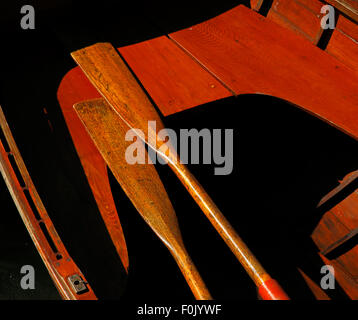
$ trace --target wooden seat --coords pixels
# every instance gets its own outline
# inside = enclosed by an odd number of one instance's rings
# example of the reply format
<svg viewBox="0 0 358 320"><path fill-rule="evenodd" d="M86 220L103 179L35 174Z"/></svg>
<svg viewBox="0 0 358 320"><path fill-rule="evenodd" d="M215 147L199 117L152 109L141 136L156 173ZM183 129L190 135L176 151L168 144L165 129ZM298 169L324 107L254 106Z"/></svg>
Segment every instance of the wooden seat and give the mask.
<svg viewBox="0 0 358 320"><path fill-rule="evenodd" d="M243 6L239 6L219 16L198 25L170 34L171 38L206 69L219 79L236 94L263 94L270 95L283 99L296 105L335 126L353 137L358 138L358 79L357 75L345 65L292 32L263 17L251 10Z"/></svg>
<svg viewBox="0 0 358 320"><path fill-rule="evenodd" d="M160 37L136 44L124 47L118 49L121 54L163 114L165 116L187 109L213 101L221 99L232 95L232 93L226 88L211 74L207 71L188 55L166 36Z"/></svg>

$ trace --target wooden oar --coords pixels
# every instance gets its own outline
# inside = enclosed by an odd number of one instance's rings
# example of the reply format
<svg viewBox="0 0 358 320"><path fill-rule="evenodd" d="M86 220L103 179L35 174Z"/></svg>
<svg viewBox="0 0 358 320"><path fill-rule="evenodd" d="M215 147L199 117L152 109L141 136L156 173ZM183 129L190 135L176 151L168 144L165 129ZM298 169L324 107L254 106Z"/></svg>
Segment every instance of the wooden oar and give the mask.
<svg viewBox="0 0 358 320"><path fill-rule="evenodd" d="M92 46L73 52L71 55L97 90L130 128L139 129L146 133L145 142L154 149L158 150L163 142L157 141L157 132L154 128L149 128L149 121L155 121L157 130L164 129L164 125L155 109L129 69L110 43L99 43ZM167 159L169 165L187 189L207 217L248 273L259 289L259 293L263 299L275 300L288 299L288 297L276 281L271 278L232 227L203 188L189 171L178 159L174 149L168 155L161 153L163 157Z"/></svg>
<svg viewBox="0 0 358 320"><path fill-rule="evenodd" d="M125 140L125 136L128 128L121 120L113 109L102 99L97 99L76 104L74 107L92 139L119 183L135 207L147 223L168 248L179 266L184 276L194 295L198 299L212 299L207 289L197 270L185 249L174 210L163 185L157 173L153 164L128 164L125 157L126 149L132 143Z"/></svg>

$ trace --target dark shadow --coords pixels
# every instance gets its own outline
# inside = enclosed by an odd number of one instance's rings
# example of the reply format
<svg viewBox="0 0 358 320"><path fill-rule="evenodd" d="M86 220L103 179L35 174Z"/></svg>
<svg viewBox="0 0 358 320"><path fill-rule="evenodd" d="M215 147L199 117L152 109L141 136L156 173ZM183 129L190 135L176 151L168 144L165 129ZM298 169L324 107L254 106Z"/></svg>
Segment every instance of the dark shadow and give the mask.
<svg viewBox="0 0 358 320"><path fill-rule="evenodd" d="M260 6L259 13L262 15L266 17L268 14L268 13L272 6L273 2L273 0L264 0L261 7Z"/></svg>
<svg viewBox="0 0 358 320"><path fill-rule="evenodd" d="M166 127L178 129L183 128L233 128L235 133L234 170L230 176L213 176L213 165L189 165L190 169L213 198L216 203L266 268L277 278L292 297L298 299L305 299L312 296L295 268L299 266L313 279L320 279L320 270L323 264L317 253L318 249L309 237L324 213L316 211L316 207L321 198L338 184L338 180L357 168L357 142L324 122L277 98L265 96L246 95L215 102L165 118ZM339 287L331 296L342 299L347 297ZM230 274L231 267L226 266L226 272ZM199 231L192 231L197 237ZM238 271L234 268L232 272Z"/></svg>
<svg viewBox="0 0 358 320"><path fill-rule="evenodd" d="M355 235L347 240L336 248L334 249L326 255L327 258L331 260L333 260L346 253L355 247L358 243L358 234Z"/></svg>

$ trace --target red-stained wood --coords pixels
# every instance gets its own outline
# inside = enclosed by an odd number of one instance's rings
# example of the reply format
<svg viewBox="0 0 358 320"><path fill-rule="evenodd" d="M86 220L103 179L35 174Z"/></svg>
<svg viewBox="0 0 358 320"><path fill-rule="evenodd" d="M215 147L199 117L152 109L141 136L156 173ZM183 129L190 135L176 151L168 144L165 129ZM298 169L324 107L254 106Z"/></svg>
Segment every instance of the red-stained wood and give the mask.
<svg viewBox="0 0 358 320"><path fill-rule="evenodd" d="M172 38L205 67L237 94L253 93L271 95L286 100L336 127L358 140L358 79L357 74L346 66L301 37L252 11L243 6L239 6L210 20L187 29L170 34Z"/></svg>
<svg viewBox="0 0 358 320"><path fill-rule="evenodd" d="M343 16L340 16L337 22L336 27L328 44L326 51L333 56L338 60L342 62L355 71L358 72L358 25Z"/></svg>
<svg viewBox="0 0 358 320"><path fill-rule="evenodd" d="M330 260L321 254L319 254L325 265L329 265L333 266L335 274L335 278L339 285L352 300L358 300L358 286L357 281L353 278L351 274L349 274L339 261L334 260Z"/></svg>
<svg viewBox="0 0 358 320"><path fill-rule="evenodd" d="M358 227L358 217L357 213L358 207L358 190L356 190L327 212L323 216L318 224L312 234L312 238L322 253L331 247L337 242L341 244L340 240L345 238L350 232ZM354 246L348 250L332 260L330 260L324 256L324 260L327 264L331 264L338 267L336 271L337 275L337 279L344 290L351 299L358 299L358 247ZM342 184L349 180L356 172L348 175L343 179Z"/></svg>
<svg viewBox="0 0 358 320"><path fill-rule="evenodd" d="M110 236L124 267L128 272L129 263L128 254L125 239L116 208L109 183L106 164L80 121L73 108L74 104L80 101L100 97L99 93L91 84L79 68L74 68L65 75L58 89L57 96L68 128L82 165L85 174L101 215L104 221Z"/></svg>
<svg viewBox="0 0 358 320"><path fill-rule="evenodd" d="M342 288L350 298L355 300L358 299L358 281L357 283L358 276L356 273L358 269L357 263L358 253L358 248L356 247L334 259L329 259L322 254L319 256L324 260L325 264L334 266L335 270L336 279ZM326 213L312 234L312 238L320 250L324 250L326 248L327 244L339 239L349 232L349 229L343 224L341 220L336 217L331 211Z"/></svg>
<svg viewBox="0 0 358 320"><path fill-rule="evenodd" d="M51 220L31 178L12 135L11 131L8 125L1 107L0 108L0 130L3 131L6 141L0 140L0 171L3 177L26 228L58 291L64 300L95 300L97 299L91 287L87 282L85 277L69 255ZM71 284L69 277L74 275L86 283L87 291L81 293L76 291ZM11 164L9 157L13 157L15 163ZM8 146L10 150L5 150L4 145ZM28 196L24 193L28 191ZM18 180L22 178L21 182Z"/></svg>
<svg viewBox="0 0 358 320"><path fill-rule="evenodd" d="M317 44L322 34L323 30L321 27L321 21L323 14L321 13L322 3L318 0L302 1L304 0L274 0L271 8L267 16L267 18L289 29L302 36L314 44Z"/></svg>
<svg viewBox="0 0 358 320"><path fill-rule="evenodd" d="M189 56L172 41L165 36L162 36L157 38L129 46L117 48L132 70L163 114L165 116L196 106L233 95L223 85L193 59Z"/></svg>
<svg viewBox="0 0 358 320"><path fill-rule="evenodd" d="M324 0L328 3L334 6L342 12L357 22L358 22L358 2L355 0Z"/></svg>
<svg viewBox="0 0 358 320"><path fill-rule="evenodd" d="M250 5L251 9L256 10L254 11L259 11L259 9L260 9L262 5L264 0L250 0Z"/></svg>
<svg viewBox="0 0 358 320"><path fill-rule="evenodd" d="M298 269L298 270L304 280L317 300L331 300L329 296L322 290L320 286L311 279L304 271L299 268Z"/></svg>

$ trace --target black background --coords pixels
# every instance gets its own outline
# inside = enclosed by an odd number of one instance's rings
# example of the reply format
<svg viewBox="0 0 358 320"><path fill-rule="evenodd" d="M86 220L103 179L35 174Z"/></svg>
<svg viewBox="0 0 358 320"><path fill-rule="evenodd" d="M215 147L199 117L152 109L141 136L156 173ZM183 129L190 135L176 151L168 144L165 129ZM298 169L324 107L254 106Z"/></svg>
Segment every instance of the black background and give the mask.
<svg viewBox="0 0 358 320"><path fill-rule="evenodd" d="M96 4L74 1L38 1L33 4L36 11L36 30L24 30L20 28L20 7L31 2L7 1L0 4L1 65L0 102L29 171L43 201L67 249L91 284L98 298L143 301L169 301L192 300L192 295L168 251L137 213L110 173L111 185L128 246L131 271L126 275L111 243L92 196L65 124L55 93L62 78L74 65L69 52L100 41L110 42L116 47L138 42L180 29L208 19L237 5L238 1L223 1L211 4L199 0L195 6L189 1L158 2L142 4L117 1L101 1ZM270 274L277 279L293 299L314 299L296 269L300 267L315 280L319 281L322 262L318 259L317 250L309 237L321 215L315 208L320 199L337 184L338 179L357 168L358 144L347 136L289 104L272 97L247 95L215 102L168 117L164 121L168 128L233 128L235 133L234 172L228 176L214 176L213 171L214 165L190 165L192 171ZM257 298L255 286L174 175L167 167L158 165L158 170L176 211L186 246L214 298L236 300L253 300ZM0 299L60 299L29 237L4 183L1 179L0 184ZM19 287L21 265L32 264L36 271L36 291L23 291ZM330 295L334 298L347 299L338 286Z"/></svg>

